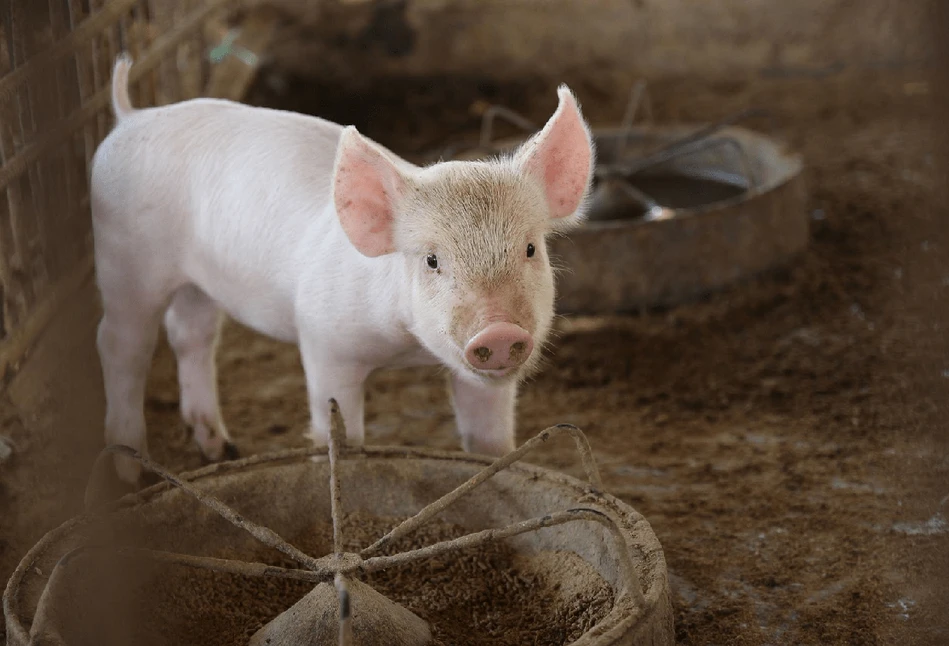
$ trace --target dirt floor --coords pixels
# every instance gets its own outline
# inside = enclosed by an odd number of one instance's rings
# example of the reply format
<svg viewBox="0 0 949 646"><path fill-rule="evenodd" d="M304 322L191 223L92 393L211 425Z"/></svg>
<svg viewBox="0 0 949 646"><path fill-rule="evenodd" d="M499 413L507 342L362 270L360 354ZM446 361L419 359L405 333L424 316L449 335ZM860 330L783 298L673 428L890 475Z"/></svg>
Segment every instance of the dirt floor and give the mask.
<svg viewBox="0 0 949 646"><path fill-rule="evenodd" d="M649 85L659 120L711 120L749 106L768 108L777 116L777 131L806 155L811 190L812 246L794 265L690 305L636 316L560 320L550 368L524 387L518 415L520 441L557 422L575 423L589 435L607 488L646 515L663 545L674 593L676 632L680 644L949 644L949 454L943 433L949 366L945 337L949 255L933 211L937 200L929 88L922 73L879 72L822 78L731 80L665 79ZM477 97L503 102L542 121L554 106L553 89L530 81L519 87L492 87L476 80L430 80L410 89L381 85L371 93L292 82L277 92L263 79L253 100L314 113L351 124L405 155L421 154L461 133L475 135L479 123L467 110ZM0 575L4 578L41 531L74 510L81 494L76 484L96 449L100 431L93 420L101 406L98 375L79 384L60 383L79 415L76 434L53 421L6 419L19 443L14 459L0 469ZM225 330L219 366L224 415L242 454L306 445L302 435L308 420L304 380L296 351L229 323ZM426 369L381 373L372 377L367 406L367 441L458 448L442 376ZM202 463L176 413L178 397L172 354L161 344L150 383L147 412L153 457L176 470L193 469ZM576 89L593 124L609 125L622 114L622 98L580 85ZM568 442L545 447L534 461L578 475L581 471ZM88 325L68 354L48 351L47 365L69 360L86 367L95 362ZM37 437L16 428L32 423L53 430ZM72 409L53 406L50 419L68 419ZM29 400L28 386L20 386L19 400Z"/></svg>

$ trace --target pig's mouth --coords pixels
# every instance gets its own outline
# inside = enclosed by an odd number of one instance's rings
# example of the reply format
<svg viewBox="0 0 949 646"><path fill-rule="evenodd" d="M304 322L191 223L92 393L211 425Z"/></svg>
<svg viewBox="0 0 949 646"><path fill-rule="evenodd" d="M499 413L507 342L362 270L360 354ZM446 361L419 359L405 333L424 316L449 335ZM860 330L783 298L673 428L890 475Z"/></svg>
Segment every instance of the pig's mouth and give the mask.
<svg viewBox="0 0 949 646"><path fill-rule="evenodd" d="M476 368L473 365L472 367L477 374L485 376L492 379L501 379L509 376L515 372L518 368L514 367L489 370L484 370Z"/></svg>

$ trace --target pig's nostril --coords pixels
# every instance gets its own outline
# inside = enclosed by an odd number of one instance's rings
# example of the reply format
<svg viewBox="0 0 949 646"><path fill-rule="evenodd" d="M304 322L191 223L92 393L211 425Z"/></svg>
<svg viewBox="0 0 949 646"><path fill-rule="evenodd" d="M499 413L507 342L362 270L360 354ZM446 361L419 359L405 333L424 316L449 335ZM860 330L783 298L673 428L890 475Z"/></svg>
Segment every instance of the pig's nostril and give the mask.
<svg viewBox="0 0 949 646"><path fill-rule="evenodd" d="M520 363L525 352L526 348L526 342L516 342L511 345L509 353L509 360Z"/></svg>
<svg viewBox="0 0 949 646"><path fill-rule="evenodd" d="M480 347L474 350L475 356L483 363L488 361L491 357L493 353L489 348L485 347Z"/></svg>

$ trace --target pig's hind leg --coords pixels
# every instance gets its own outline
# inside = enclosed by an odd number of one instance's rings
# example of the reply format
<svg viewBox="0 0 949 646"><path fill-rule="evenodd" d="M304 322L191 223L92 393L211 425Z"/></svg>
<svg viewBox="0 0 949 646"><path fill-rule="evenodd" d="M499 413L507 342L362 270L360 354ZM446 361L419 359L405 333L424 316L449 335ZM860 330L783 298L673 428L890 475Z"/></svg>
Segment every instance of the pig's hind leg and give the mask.
<svg viewBox="0 0 949 646"><path fill-rule="evenodd" d="M238 454L224 423L219 403L216 368L216 353L222 317L218 305L196 286L187 283L176 291L166 312L164 321L169 342L176 355L180 395L180 408L183 421L192 429L195 440L205 457L212 461L236 458Z"/></svg>
<svg viewBox="0 0 949 646"><path fill-rule="evenodd" d="M148 455L144 412L144 401L146 381L160 326L162 312L167 302L167 296L150 288L150 281L140 280L136 273L109 262L112 258L97 250L97 272L103 308L103 316L98 327L97 347L102 367L106 401L105 444L119 444L129 446L143 455ZM141 465L126 456L116 455L115 462L116 474L125 482L135 485L141 473Z"/></svg>

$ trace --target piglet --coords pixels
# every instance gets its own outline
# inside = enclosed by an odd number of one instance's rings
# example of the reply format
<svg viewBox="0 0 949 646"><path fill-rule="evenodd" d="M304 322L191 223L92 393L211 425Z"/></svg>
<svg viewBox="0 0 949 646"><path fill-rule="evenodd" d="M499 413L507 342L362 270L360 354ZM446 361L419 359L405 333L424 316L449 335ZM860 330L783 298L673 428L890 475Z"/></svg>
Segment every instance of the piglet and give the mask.
<svg viewBox="0 0 949 646"><path fill-rule="evenodd" d="M490 161L447 161L420 168L349 128L319 118L221 100L197 99L156 108L133 109L127 88L131 59L122 54L113 68L112 102L117 124L95 153L90 181L97 282L104 308L97 339L107 402L104 439L148 453L143 405L146 377L162 321L177 359L182 416L206 458L216 461L234 452L218 403L215 356L222 312L259 333L299 346L307 384L313 442L324 444L329 436L329 399L335 397L347 422L347 442L360 445L364 438L364 382L374 369L441 364L448 369L452 402L463 450L497 456L515 448L515 410L519 382L536 371L553 320L555 287L546 239L581 222L588 198L595 153L590 132L573 93L564 85L558 89L559 105L545 127L512 154ZM134 484L141 471L130 459L117 455L116 468L121 479Z"/></svg>

